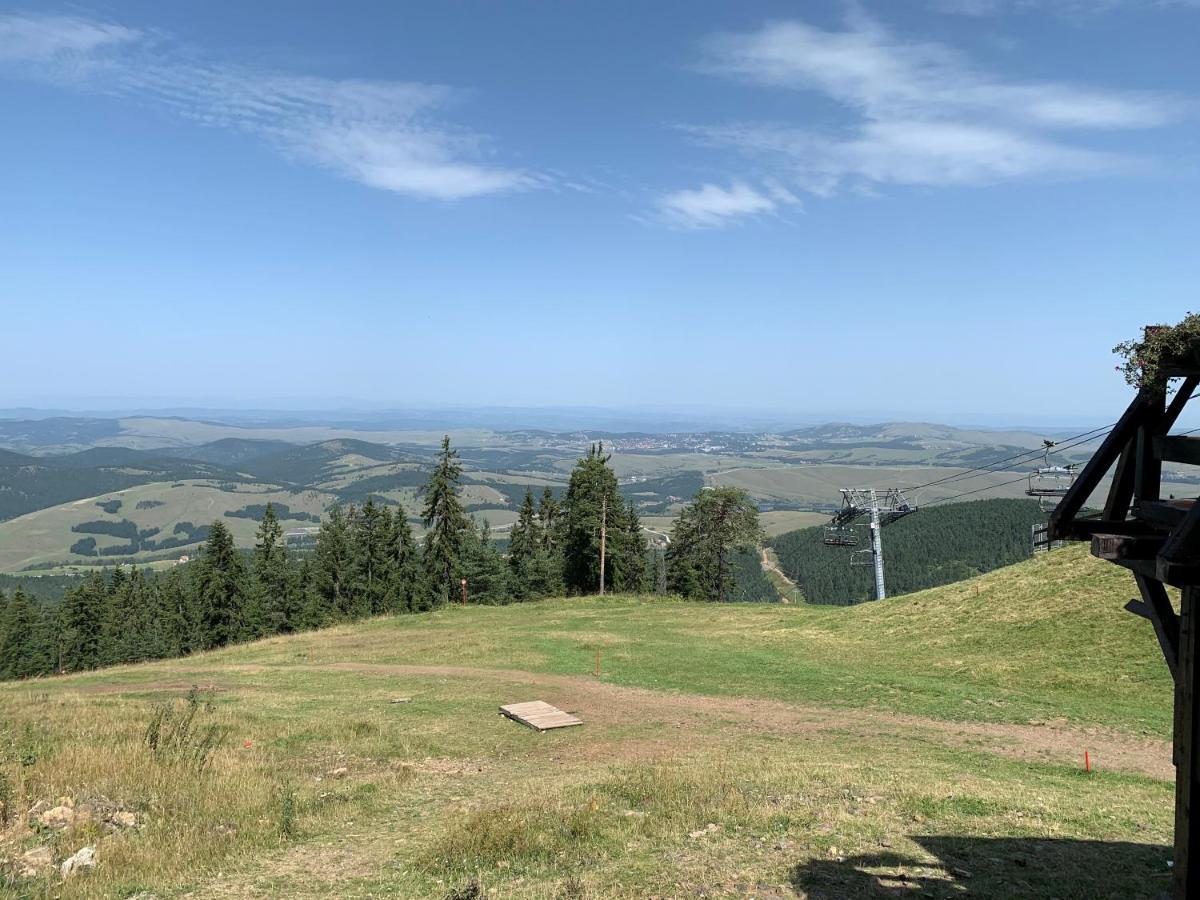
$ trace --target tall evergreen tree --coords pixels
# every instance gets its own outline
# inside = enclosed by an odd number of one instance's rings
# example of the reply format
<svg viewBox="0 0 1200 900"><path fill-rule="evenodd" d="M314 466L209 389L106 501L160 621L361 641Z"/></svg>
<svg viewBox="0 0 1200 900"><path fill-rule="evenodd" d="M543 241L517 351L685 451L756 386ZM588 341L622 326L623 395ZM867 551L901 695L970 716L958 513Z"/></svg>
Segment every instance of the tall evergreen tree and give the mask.
<svg viewBox="0 0 1200 900"><path fill-rule="evenodd" d="M261 632L265 634L288 633L296 629L299 610L296 585L290 555L283 541L283 530L272 503L267 503L258 531L252 560L253 590L258 611L261 616Z"/></svg>
<svg viewBox="0 0 1200 900"><path fill-rule="evenodd" d="M310 561L307 602L303 617L306 627L315 628L330 624L343 618L350 600L346 582L351 568L351 553L348 522L341 506L335 505L329 508L322 520L315 548Z"/></svg>
<svg viewBox="0 0 1200 900"><path fill-rule="evenodd" d="M534 504L532 490L527 487L517 520L511 528L508 552L508 561L512 574L512 588L515 599L524 600L536 595L533 585L538 558L544 554L542 535Z"/></svg>
<svg viewBox="0 0 1200 900"><path fill-rule="evenodd" d="M18 585L7 604L0 627L0 678L24 678L45 673L51 668L46 656L46 648L41 644L40 612L26 593Z"/></svg>
<svg viewBox="0 0 1200 900"><path fill-rule="evenodd" d="M421 555L403 506L399 505L392 521L390 550L392 583L389 592L389 609L398 612L411 612L421 607L429 591L423 585L423 575Z"/></svg>
<svg viewBox="0 0 1200 900"><path fill-rule="evenodd" d="M512 599L511 574L502 557L492 542L489 524L486 519L480 523L478 531L470 528L464 543L463 572L468 581L469 602L490 605L506 604Z"/></svg>
<svg viewBox="0 0 1200 900"><path fill-rule="evenodd" d="M101 649L103 620L106 596L106 585L102 575L95 573L88 577L83 583L68 590L63 597L61 615L62 669L67 672L94 669L102 663Z"/></svg>
<svg viewBox="0 0 1200 900"><path fill-rule="evenodd" d="M647 590L648 583L648 567L649 555L648 544L639 519L634 502L630 500L618 520L620 535L618 546L619 551L613 558L614 566L613 585L616 590L629 593L641 593Z"/></svg>
<svg viewBox="0 0 1200 900"><path fill-rule="evenodd" d="M563 574L566 588L573 593L592 593L600 588L600 553L602 520L606 525L605 553L606 557L605 588L612 588L612 570L606 561L623 553L623 519L625 508L616 477L608 463L610 457L604 454L602 445L590 447L587 456L579 460L571 474L562 509L562 540Z"/></svg>
<svg viewBox="0 0 1200 900"><path fill-rule="evenodd" d="M423 523L426 529L423 560L430 593L430 602L435 605L443 603L453 597L463 573L463 555L470 526L458 495L458 489L462 471L457 452L451 449L449 435L443 438L437 463L424 490Z"/></svg>
<svg viewBox="0 0 1200 900"><path fill-rule="evenodd" d="M691 598L728 602L733 584L732 555L738 547L755 544L761 539L756 505L745 491L735 487L704 488L680 514L673 528L671 545L667 553L668 583L671 590Z"/></svg>
<svg viewBox="0 0 1200 900"><path fill-rule="evenodd" d="M368 498L365 504L350 520L351 569L349 575L349 584L352 600L347 614L353 618L380 614L390 609L389 595L394 585L393 531L394 523L388 508L376 505L373 498Z"/></svg>
<svg viewBox="0 0 1200 900"><path fill-rule="evenodd" d="M250 588L247 570L241 554L235 548L231 534L223 522L217 520L212 525L196 566L196 592L200 615L202 649L224 646L238 639L244 628L244 609Z"/></svg>

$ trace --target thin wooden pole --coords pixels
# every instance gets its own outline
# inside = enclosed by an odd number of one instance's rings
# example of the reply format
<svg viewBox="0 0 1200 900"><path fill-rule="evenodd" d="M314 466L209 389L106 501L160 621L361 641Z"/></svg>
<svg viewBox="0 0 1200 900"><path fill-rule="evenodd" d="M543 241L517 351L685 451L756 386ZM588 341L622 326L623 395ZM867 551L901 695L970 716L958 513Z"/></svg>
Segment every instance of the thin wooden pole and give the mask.
<svg viewBox="0 0 1200 900"><path fill-rule="evenodd" d="M602 501L600 540L600 579L599 592L600 596L604 596L605 586L606 548L606 528L607 498L603 496Z"/></svg>
<svg viewBox="0 0 1200 900"><path fill-rule="evenodd" d="M601 650L599 647L596 649L595 660L594 674L597 678L601 677Z"/></svg>

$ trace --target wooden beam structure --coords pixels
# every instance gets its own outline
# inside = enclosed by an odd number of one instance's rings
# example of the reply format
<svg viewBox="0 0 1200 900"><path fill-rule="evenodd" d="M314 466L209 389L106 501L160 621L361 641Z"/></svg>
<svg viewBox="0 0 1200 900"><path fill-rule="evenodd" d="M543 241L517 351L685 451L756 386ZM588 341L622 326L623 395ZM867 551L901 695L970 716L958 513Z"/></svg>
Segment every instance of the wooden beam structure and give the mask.
<svg viewBox="0 0 1200 900"><path fill-rule="evenodd" d="M1200 899L1200 822L1193 831L1192 809L1200 804L1200 714L1195 707L1200 686L1200 502L1195 498L1163 498L1163 462L1200 466L1200 439L1167 435L1200 384L1200 344L1178 359L1166 361L1165 377L1178 380L1172 393L1162 384L1142 388L1049 518L1047 540L1090 540L1092 555L1131 570L1141 598L1126 603L1126 609L1149 620L1174 681L1174 760L1176 768L1176 795L1174 893L1176 900ZM1093 493L1110 470L1114 473L1107 497L1098 515L1084 512ZM1179 588L1181 600L1178 614L1171 602L1167 586Z"/></svg>

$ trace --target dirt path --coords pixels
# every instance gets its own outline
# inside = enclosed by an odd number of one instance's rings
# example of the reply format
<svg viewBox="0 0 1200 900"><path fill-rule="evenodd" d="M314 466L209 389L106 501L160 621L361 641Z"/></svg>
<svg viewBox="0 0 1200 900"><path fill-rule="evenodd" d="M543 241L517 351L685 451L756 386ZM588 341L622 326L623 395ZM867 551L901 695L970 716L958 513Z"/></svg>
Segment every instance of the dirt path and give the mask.
<svg viewBox="0 0 1200 900"><path fill-rule="evenodd" d="M933 732L952 745L994 753L1013 758L1080 766L1085 749L1096 768L1138 773L1165 780L1174 780L1170 741L1139 737L1099 728L1080 729L1061 723L1027 724L956 722L885 711L834 708L777 701L670 693L613 685L590 677L553 675L519 670L448 666L380 665L365 663L332 663L319 668L387 674L460 678L517 683L542 688L542 698L599 725L621 725L635 714L642 723L657 726L672 743L678 744L683 730L691 741L713 730L715 721L727 729L782 734L812 733L827 730L859 730L863 735L897 734L907 731Z"/></svg>
<svg viewBox="0 0 1200 900"><path fill-rule="evenodd" d="M784 573L782 569L771 557L771 550L765 546L760 548L761 556L761 565L764 571L775 574L787 584L791 590L795 591L797 596L801 596L801 592L797 584Z"/></svg>

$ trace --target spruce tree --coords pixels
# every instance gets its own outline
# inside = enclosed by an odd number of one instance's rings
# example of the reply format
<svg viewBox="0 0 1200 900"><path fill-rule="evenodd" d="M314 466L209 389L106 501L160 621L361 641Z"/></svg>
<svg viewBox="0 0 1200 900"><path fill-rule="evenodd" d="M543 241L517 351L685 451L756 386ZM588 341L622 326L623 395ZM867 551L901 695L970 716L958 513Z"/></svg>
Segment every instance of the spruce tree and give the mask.
<svg viewBox="0 0 1200 900"><path fill-rule="evenodd" d="M392 522L390 551L392 584L389 591L389 609L399 612L411 612L419 608L429 591L424 587L421 555L405 513L404 506L399 505Z"/></svg>
<svg viewBox="0 0 1200 900"><path fill-rule="evenodd" d="M196 566L196 595L199 607L202 650L219 647L236 641L244 632L244 611L250 588L247 570L242 557L235 547L229 529L218 519L212 525Z"/></svg>
<svg viewBox="0 0 1200 900"><path fill-rule="evenodd" d="M344 511L338 504L330 507L322 521L309 568L308 596L303 617L305 626L311 628L324 627L345 617L350 599L347 582L351 566L351 551L348 525Z"/></svg>
<svg viewBox="0 0 1200 900"><path fill-rule="evenodd" d="M625 508L619 521L621 537L619 544L619 554L614 557L614 574L613 583L616 590L631 593L641 593L646 591L648 583L648 544L633 502L631 499Z"/></svg>
<svg viewBox="0 0 1200 900"><path fill-rule="evenodd" d="M605 589L611 588L613 571L606 561L622 555L624 536L622 521L625 511L616 476L608 465L609 456L605 456L602 445L590 447L587 456L579 460L572 472L562 508L562 540L563 574L566 588L573 593L593 593L600 588L600 552L602 519L606 524L605 554L606 558Z"/></svg>
<svg viewBox="0 0 1200 900"><path fill-rule="evenodd" d="M674 591L691 598L728 602L733 584L733 554L737 548L756 544L761 538L756 505L744 490L731 487L703 488L693 502L680 513L672 532L672 541L667 557L669 587Z"/></svg>
<svg viewBox="0 0 1200 900"><path fill-rule="evenodd" d="M40 612L26 593L18 586L14 591L5 609L3 620L0 624L0 678L26 678L47 672L50 668L42 641L40 626Z"/></svg>
<svg viewBox="0 0 1200 900"><path fill-rule="evenodd" d="M347 611L348 617L357 618L380 614L389 610L389 594L394 584L392 549L394 542L392 533L394 525L390 511L375 504L374 498L369 498L361 510L356 511L349 522L350 558L349 586L352 600Z"/></svg>
<svg viewBox="0 0 1200 900"><path fill-rule="evenodd" d="M494 605L505 604L511 601L511 572L492 542L489 524L486 519L480 523L478 531L470 528L464 543L463 572L468 581L468 598L471 603Z"/></svg>
<svg viewBox="0 0 1200 900"><path fill-rule="evenodd" d="M517 519L510 531L510 538L508 552L508 561L512 574L512 588L514 599L521 600L529 599L535 595L533 585L538 558L543 554L541 529L535 510L532 490L527 488Z"/></svg>
<svg viewBox="0 0 1200 900"><path fill-rule="evenodd" d="M423 559L430 595L430 603L438 605L453 597L463 573L463 554L470 527L457 492L462 472L457 452L451 449L449 435L443 438L437 463L424 490L423 523L426 529Z"/></svg>
<svg viewBox="0 0 1200 900"><path fill-rule="evenodd" d="M253 588L257 607L261 615L261 631L265 634L289 633L296 628L298 615L295 580L290 555L283 541L283 531L273 505L268 502L258 529L252 561Z"/></svg>
<svg viewBox="0 0 1200 900"><path fill-rule="evenodd" d="M68 672L93 669L101 664L102 629L106 594L106 586L102 575L95 573L88 577L83 583L68 590L64 596L61 609L62 645L61 668Z"/></svg>

